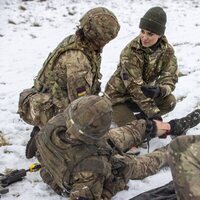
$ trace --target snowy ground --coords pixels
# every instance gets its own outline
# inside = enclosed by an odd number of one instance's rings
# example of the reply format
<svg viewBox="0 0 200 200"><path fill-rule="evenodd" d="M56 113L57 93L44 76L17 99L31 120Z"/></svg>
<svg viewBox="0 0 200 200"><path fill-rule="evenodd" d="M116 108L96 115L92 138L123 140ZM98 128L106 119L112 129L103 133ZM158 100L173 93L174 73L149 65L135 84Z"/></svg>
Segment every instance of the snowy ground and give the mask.
<svg viewBox="0 0 200 200"><path fill-rule="evenodd" d="M151 6L162 6L168 14L168 20L166 34L169 40L174 46L178 61L180 71L185 75L180 78L174 93L179 101L174 111L164 117L164 120L167 121L173 118L183 116L200 106L200 42L199 38L200 32L200 4L198 0L184 0L180 1L172 0L111 0L107 1L95 0L52 0L42 1L36 0L24 2L21 0L0 0L0 135L4 136L9 144L5 146L0 147L0 172L3 172L7 168L15 169L26 168L36 160L26 160L24 153L26 144L29 138L30 131L32 127L23 122L16 113L19 94L23 89L32 87L33 79L37 74L49 52L54 49L59 42L66 36L74 32L81 16L89 9L98 6L104 6L110 9L115 13L119 20L121 25L121 29L118 37L106 46L103 53L102 58L103 87L117 66L120 52L125 45L139 33L138 25L140 18ZM12 185L8 194L2 196L2 200L13 199L25 200L29 199L46 200L52 200L65 199L58 196L47 187L41 180L38 173L28 174L24 181ZM171 180L170 170L166 169L153 176L140 181L129 181L130 190L118 193L113 199L116 200L125 200L147 190L164 184ZM165 140L155 139L151 141L151 150L169 143L170 137ZM197 134L200 128L199 124L198 126L189 131L188 134Z"/></svg>

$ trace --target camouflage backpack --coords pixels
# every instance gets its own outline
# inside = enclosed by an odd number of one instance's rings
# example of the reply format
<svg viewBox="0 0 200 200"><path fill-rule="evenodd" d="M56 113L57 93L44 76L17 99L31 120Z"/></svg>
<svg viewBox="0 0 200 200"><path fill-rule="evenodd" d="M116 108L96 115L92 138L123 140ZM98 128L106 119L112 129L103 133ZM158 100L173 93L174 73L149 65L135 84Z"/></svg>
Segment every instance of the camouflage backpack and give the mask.
<svg viewBox="0 0 200 200"><path fill-rule="evenodd" d="M30 97L34 95L37 91L36 92L35 88L29 88L31 89L26 89L21 92L20 95L18 105L18 110L17 112L24 121L27 122L27 123L32 125L32 120L30 112L30 108L29 101Z"/></svg>

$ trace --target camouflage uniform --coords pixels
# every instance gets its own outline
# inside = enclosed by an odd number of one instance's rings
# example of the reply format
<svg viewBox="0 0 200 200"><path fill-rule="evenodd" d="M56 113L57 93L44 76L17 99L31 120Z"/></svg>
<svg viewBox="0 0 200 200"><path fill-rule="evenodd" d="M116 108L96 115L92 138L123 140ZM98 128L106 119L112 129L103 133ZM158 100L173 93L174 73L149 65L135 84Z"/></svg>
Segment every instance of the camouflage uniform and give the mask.
<svg viewBox="0 0 200 200"><path fill-rule="evenodd" d="M30 90L21 93L18 112L23 119L28 123L33 125L42 127L51 117L64 110L70 102L78 98L87 94L98 94L100 91L100 81L101 77L100 70L101 57L100 54L105 44L116 37L120 28L117 19L113 13L107 9L102 7L92 9L86 13L80 21L80 27L76 34L65 38L49 56L44 63L42 68L34 81L34 87Z"/></svg>
<svg viewBox="0 0 200 200"><path fill-rule="evenodd" d="M169 146L168 155L169 164L171 169L175 187L176 192L178 200L199 200L200 198L200 183L199 179L200 175L200 138L199 134L194 136L181 136L172 141Z"/></svg>
<svg viewBox="0 0 200 200"><path fill-rule="evenodd" d="M8 143L4 137L3 133L0 131L0 147L3 146L8 145Z"/></svg>
<svg viewBox="0 0 200 200"><path fill-rule="evenodd" d="M109 199L121 190L127 189L127 184L130 179L141 179L156 173L166 162L165 153L165 148L158 150L146 155L137 157L122 153L122 150L129 148L130 142L130 137L123 137L127 142L120 140L124 145L118 146L117 151L107 142L109 137L117 134L122 135L128 130L131 136L131 130L133 135L137 132L145 132L146 127L146 122L141 120L134 124L118 129L114 129L110 131L109 136L102 137L107 131L111 122L111 103L105 103L103 98L92 95L90 98L82 97L72 102L64 112L51 119L41 130L36 138L38 151L37 156L42 165L41 176L45 182L51 186L58 194L67 193L71 200L79 199L81 197L92 200ZM113 143L119 144L116 137L112 138ZM112 133L113 130L116 134ZM145 133L139 135L145 135Z"/></svg>
<svg viewBox="0 0 200 200"><path fill-rule="evenodd" d="M176 102L175 97L171 93L175 88L175 84L177 81L177 61L172 46L168 42L165 36L162 36L159 42L155 46L148 48L143 48L140 42L140 37L137 37L128 44L123 50L120 56L120 62L117 69L108 82L106 86L105 91L111 99L113 105L114 113L115 118L115 109L119 116L121 115L121 121L131 121L134 117L129 118L128 115L132 115L132 111L141 111L148 117L152 117L158 114L158 113L162 115L172 110L175 106ZM160 86L163 95L161 97L153 99L146 97L141 90L142 85L156 86ZM118 106L122 106L127 111L123 113L119 107L120 112L116 110Z"/></svg>

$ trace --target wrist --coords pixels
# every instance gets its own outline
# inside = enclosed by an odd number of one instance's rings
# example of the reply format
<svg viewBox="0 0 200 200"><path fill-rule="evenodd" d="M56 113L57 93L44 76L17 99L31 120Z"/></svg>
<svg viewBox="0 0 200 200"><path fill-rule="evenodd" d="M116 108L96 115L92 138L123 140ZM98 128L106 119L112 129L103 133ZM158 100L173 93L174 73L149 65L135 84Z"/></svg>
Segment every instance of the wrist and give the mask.
<svg viewBox="0 0 200 200"><path fill-rule="evenodd" d="M170 133L171 127L169 123L163 122L158 120L154 120L156 127L156 136L162 138L166 138Z"/></svg>

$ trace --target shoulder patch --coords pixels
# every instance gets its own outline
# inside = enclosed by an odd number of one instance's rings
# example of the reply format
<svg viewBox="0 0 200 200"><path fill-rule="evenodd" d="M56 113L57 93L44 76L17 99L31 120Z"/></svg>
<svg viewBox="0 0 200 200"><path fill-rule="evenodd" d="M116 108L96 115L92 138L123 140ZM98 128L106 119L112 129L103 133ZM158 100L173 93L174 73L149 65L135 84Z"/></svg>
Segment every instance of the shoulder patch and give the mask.
<svg viewBox="0 0 200 200"><path fill-rule="evenodd" d="M122 75L122 79L124 80L128 80L129 78L128 73L124 72Z"/></svg>

